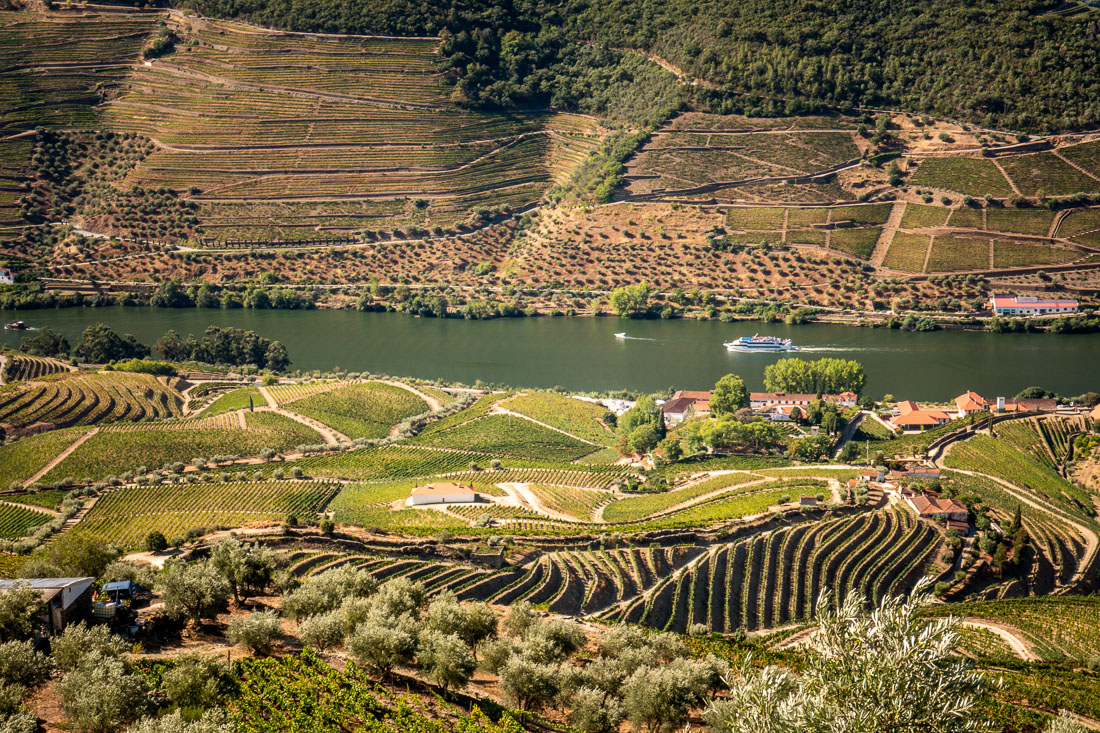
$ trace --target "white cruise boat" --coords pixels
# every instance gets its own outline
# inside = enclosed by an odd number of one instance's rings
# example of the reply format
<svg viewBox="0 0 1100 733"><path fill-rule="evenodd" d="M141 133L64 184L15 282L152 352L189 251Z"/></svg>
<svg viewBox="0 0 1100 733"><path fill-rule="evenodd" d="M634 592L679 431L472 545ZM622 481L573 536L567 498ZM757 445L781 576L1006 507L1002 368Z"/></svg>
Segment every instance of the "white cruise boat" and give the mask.
<svg viewBox="0 0 1100 733"><path fill-rule="evenodd" d="M746 352L761 351L768 352L797 350L791 339L783 339L771 336L760 336L758 334L751 337L744 336L736 340L724 344L728 351L742 351Z"/></svg>

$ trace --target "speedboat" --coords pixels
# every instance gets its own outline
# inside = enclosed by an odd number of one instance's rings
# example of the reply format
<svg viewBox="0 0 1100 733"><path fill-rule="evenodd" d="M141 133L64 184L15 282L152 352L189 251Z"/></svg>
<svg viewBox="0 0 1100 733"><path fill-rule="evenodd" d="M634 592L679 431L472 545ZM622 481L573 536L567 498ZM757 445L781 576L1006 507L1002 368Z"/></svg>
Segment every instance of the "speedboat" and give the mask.
<svg viewBox="0 0 1100 733"><path fill-rule="evenodd" d="M627 336L625 332L621 332L619 333L615 333L614 335L616 339L624 340Z"/></svg>
<svg viewBox="0 0 1100 733"><path fill-rule="evenodd" d="M27 330L28 328L24 322L20 320L21 321L17 321L6 323L4 327L7 330Z"/></svg>
<svg viewBox="0 0 1100 733"><path fill-rule="evenodd" d="M772 336L761 336L757 334L751 337L744 336L736 340L724 344L728 351L763 351L767 352L782 351L790 351L796 349L791 339L783 339Z"/></svg>

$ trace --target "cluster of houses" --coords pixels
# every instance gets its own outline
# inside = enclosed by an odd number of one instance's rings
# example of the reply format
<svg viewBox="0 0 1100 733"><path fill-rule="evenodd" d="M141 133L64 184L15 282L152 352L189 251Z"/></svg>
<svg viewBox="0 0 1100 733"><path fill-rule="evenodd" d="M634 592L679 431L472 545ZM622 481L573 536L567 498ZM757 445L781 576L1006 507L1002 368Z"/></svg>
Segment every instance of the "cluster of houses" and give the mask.
<svg viewBox="0 0 1100 733"><path fill-rule="evenodd" d="M926 492L909 490L905 481L912 479L937 480L941 477L939 469L915 464L903 470L868 469L848 482L849 487L853 487L863 482L873 485L895 495L902 504L906 506L918 516L929 520L944 521L948 529L954 529L965 535L969 529L969 511L965 504L956 499L942 498Z"/></svg>
<svg viewBox="0 0 1100 733"><path fill-rule="evenodd" d="M771 421L786 422L805 418L807 406L820 399L826 402L834 402L840 407L848 408L857 405L858 395L851 392L836 394L823 394L768 392L750 392L750 406L755 415ZM714 391L700 391L678 390L661 407L667 426L678 424L691 417L706 416L710 414L710 400Z"/></svg>
<svg viewBox="0 0 1100 733"><path fill-rule="evenodd" d="M1050 398L1022 399L1007 399L999 396L994 400L990 400L975 392L969 390L954 399L954 410L950 406L942 408L924 408L914 401L906 400L897 403L897 414L891 417L889 421L895 428L905 431L919 431L979 412L1008 413L1017 412L1040 413L1054 412L1058 409L1057 400Z"/></svg>

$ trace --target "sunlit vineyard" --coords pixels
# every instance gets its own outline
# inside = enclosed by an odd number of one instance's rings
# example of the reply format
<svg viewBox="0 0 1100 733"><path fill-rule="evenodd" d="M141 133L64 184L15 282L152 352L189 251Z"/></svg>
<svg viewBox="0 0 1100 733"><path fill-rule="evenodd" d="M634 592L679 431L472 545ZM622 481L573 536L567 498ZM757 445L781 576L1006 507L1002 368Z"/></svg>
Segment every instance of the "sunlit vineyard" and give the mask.
<svg viewBox="0 0 1100 733"><path fill-rule="evenodd" d="M6 381L23 381L30 380L69 370L69 365L56 359L21 355L13 355L8 357L5 375Z"/></svg>
<svg viewBox="0 0 1100 733"><path fill-rule="evenodd" d="M557 394L546 392L520 394L499 404L506 409L522 414L560 429L583 439L604 445L611 445L615 438L614 432L603 423L603 418L611 413L602 406Z"/></svg>
<svg viewBox="0 0 1100 733"><path fill-rule="evenodd" d="M18 506L8 502L0 501L0 538L11 538L23 536L32 529L46 522L51 518L49 514L24 507Z"/></svg>
<svg viewBox="0 0 1100 733"><path fill-rule="evenodd" d="M291 515L308 518L317 514L335 494L337 486L329 483L282 480L270 480L261 482L208 483L125 488L112 491L101 498L81 522L78 531L124 547L137 547L150 531L157 530L169 537L181 536L193 528L229 527L240 526L259 521L282 521Z"/></svg>
<svg viewBox="0 0 1100 733"><path fill-rule="evenodd" d="M7 422L17 426L46 423L59 427L177 417L181 414L182 397L158 378L146 374L105 373L59 374L40 381L27 382L0 389L0 422Z"/></svg>
<svg viewBox="0 0 1100 733"><path fill-rule="evenodd" d="M339 431L350 438L381 438L388 435L393 425L408 417L425 412L429 407L420 397L403 388L381 383L367 383L339 387L321 393L295 399L290 408L298 413L315 419Z"/></svg>
<svg viewBox="0 0 1100 733"><path fill-rule="evenodd" d="M1100 652L1100 600L1095 597L1061 597L1031 598L955 604L944 610L958 616L971 616L1012 625L1025 633L1033 650L1047 661L1068 660L1086 661Z"/></svg>

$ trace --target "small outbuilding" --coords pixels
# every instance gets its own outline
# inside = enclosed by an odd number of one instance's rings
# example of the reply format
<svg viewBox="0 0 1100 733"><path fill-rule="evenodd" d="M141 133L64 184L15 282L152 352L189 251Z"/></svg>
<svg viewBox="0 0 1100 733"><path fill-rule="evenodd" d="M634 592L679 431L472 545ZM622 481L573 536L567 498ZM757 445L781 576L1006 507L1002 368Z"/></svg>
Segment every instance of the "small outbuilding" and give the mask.
<svg viewBox="0 0 1100 733"><path fill-rule="evenodd" d="M413 506L430 504L453 503L472 503L480 500L479 494L471 487L452 482L438 482L414 488L405 503L409 506Z"/></svg>
<svg viewBox="0 0 1100 733"><path fill-rule="evenodd" d="M87 619L91 614L91 606L95 577L69 577L67 578L35 578L8 580L0 580L0 589L7 589L22 585L27 585L39 592L45 606L41 615L42 628L49 634L60 634L68 625Z"/></svg>

